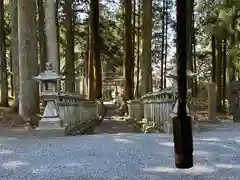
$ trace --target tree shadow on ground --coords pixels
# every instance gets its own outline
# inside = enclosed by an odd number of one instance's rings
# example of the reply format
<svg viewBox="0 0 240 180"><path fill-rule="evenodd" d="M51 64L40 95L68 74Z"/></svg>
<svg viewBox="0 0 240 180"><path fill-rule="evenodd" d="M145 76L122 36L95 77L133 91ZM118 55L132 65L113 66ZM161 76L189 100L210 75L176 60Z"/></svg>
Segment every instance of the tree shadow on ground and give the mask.
<svg viewBox="0 0 240 180"><path fill-rule="evenodd" d="M136 180L140 179L149 180L157 180L161 179L174 180L186 180L190 179L199 180L211 179L209 180L228 179L238 180L240 176L240 158L239 154L240 144L240 135L239 137L240 126L235 124L223 124L223 128L217 128L207 132L196 134L194 140L194 167L187 170L181 170L174 167L174 147L172 135L164 134L157 134L125 133L82 136L70 137L50 138L46 139L42 138L30 138L24 139L14 138L0 138L0 174L1 180L22 179L70 179L99 179L108 180L117 179Z"/></svg>
<svg viewBox="0 0 240 180"><path fill-rule="evenodd" d="M99 126L95 128L94 133L97 134L109 134L126 133L140 133L141 131L133 126L132 124L124 120L124 118L119 116L118 115L117 109L115 104L105 104L106 111L106 115L104 119L99 125Z"/></svg>
<svg viewBox="0 0 240 180"><path fill-rule="evenodd" d="M137 179L171 179L237 179L239 178L240 164L240 158L237 151L240 147L240 143L233 140L202 136L194 139L194 167L187 170L179 170L174 167L174 156L172 136L164 134L133 134L123 133L112 135L111 134L74 137L68 137L45 139L16 139L6 140L0 139L0 172L3 180L9 178L9 172L12 172L12 178L28 178L33 177L38 180L41 177L56 179L69 178L73 179L90 177L96 179L124 179L128 180Z"/></svg>
<svg viewBox="0 0 240 180"><path fill-rule="evenodd" d="M133 126L133 125L126 121L122 118L112 116L105 119L103 121L99 126L95 128L94 133L96 134L100 134L105 133L109 134L126 133L141 133L141 131Z"/></svg>

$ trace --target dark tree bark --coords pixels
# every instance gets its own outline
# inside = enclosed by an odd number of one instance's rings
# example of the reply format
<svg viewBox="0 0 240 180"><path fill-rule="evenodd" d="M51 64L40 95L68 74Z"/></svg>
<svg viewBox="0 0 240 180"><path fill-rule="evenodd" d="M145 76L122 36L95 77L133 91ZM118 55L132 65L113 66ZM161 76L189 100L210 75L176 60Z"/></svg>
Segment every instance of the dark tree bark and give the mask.
<svg viewBox="0 0 240 180"><path fill-rule="evenodd" d="M161 47L161 75L160 84L160 88L162 89L164 85L164 60L165 44L165 22L166 24L165 20L166 12L165 14L166 8L166 0L163 0L163 8L162 23L162 36L161 40L162 38Z"/></svg>
<svg viewBox="0 0 240 180"><path fill-rule="evenodd" d="M59 11L58 13L59 1L61 0L56 0L56 4L55 5L56 7L55 12L56 10L55 15L56 26L57 40L57 45L58 59L60 61L60 57L59 59L60 55L60 42L59 44L60 36L59 22L58 18L59 20ZM58 63L60 64L60 62Z"/></svg>
<svg viewBox="0 0 240 180"><path fill-rule="evenodd" d="M140 77L139 78L140 74L140 39L141 33L140 35L141 23L140 21L141 17L141 0L138 0L138 9L137 24L138 24L137 29L137 64L136 62L137 69L137 73L136 88L136 95L134 96L138 97L140 96L139 89L139 85L140 81L139 83Z"/></svg>
<svg viewBox="0 0 240 180"><path fill-rule="evenodd" d="M129 100L133 99L133 81L132 76L133 78L134 62L132 56L132 25L131 21L132 9L132 4L131 0L124 0L124 54L123 71L124 77L124 96L125 100Z"/></svg>
<svg viewBox="0 0 240 180"><path fill-rule="evenodd" d="M222 93L223 107L225 107L226 103L225 105L226 93L226 65L227 61L226 63L227 59L227 41L225 38L223 41L223 65L222 63L223 69L223 74L222 72L223 76L223 82L222 80L223 86Z"/></svg>
<svg viewBox="0 0 240 180"><path fill-rule="evenodd" d="M95 83L94 98L96 98L98 99L102 97L102 72L100 56L100 48L99 43L100 43L99 24L99 0L91 0L90 3L90 53L92 58L94 69Z"/></svg>
<svg viewBox="0 0 240 180"><path fill-rule="evenodd" d="M212 40L211 38L212 44L212 82L216 83L216 48L215 41L216 43L215 36L212 35Z"/></svg>
<svg viewBox="0 0 240 180"><path fill-rule="evenodd" d="M193 43L192 44L193 52L192 57L193 55L193 72L196 73L197 73L197 66L196 51L196 46L197 42L195 41L197 41L196 36L196 31L194 21L195 23L195 17L193 12L192 14L192 21L193 35L192 39ZM192 95L193 97L197 97L198 91L198 83L197 76L194 77L193 88Z"/></svg>
<svg viewBox="0 0 240 180"><path fill-rule="evenodd" d="M217 64L216 62L217 66L216 76L217 88L217 110L220 111L222 110L222 101L221 103L222 97L222 42L221 40L217 40Z"/></svg>
<svg viewBox="0 0 240 180"><path fill-rule="evenodd" d="M188 45L187 38L188 34L187 21L187 0L176 0L177 10L177 70L178 78L177 76L178 92L178 100L179 104L178 107L177 116L173 120L173 131L174 139L175 159L175 163L176 167L181 168L191 168L193 165L193 143L192 130L191 117L187 116L186 111L186 106L187 84L187 69Z"/></svg>
<svg viewBox="0 0 240 180"><path fill-rule="evenodd" d="M165 75L167 71L167 62L168 46L168 14L169 16L168 11L168 0L165 0L165 51L164 66L164 86L162 87L166 88L167 84L166 86L166 77Z"/></svg>
<svg viewBox="0 0 240 180"><path fill-rule="evenodd" d="M65 9L64 7L65 13L65 26L66 24L65 30L66 30L65 34L66 38L66 47L65 45L66 60L65 64L66 80L65 85L67 93L68 92L75 92L75 67L74 48L74 34L73 15L73 10L72 5L73 1L71 0L66 0L65 3Z"/></svg>
<svg viewBox="0 0 240 180"><path fill-rule="evenodd" d="M188 33L186 37L187 41L187 69L193 71L193 55L192 51L193 37L193 0L188 0L186 6L187 12L186 10L187 16L187 25ZM193 89L193 79L191 78L192 79L188 79L188 89L189 87L192 91Z"/></svg>
<svg viewBox="0 0 240 180"><path fill-rule="evenodd" d="M1 87L1 105L4 106L8 106L8 75L7 70L6 53L6 49L5 32L5 28L4 9L4 0L0 0L0 28L0 42L1 40L0 47L0 69Z"/></svg>
<svg viewBox="0 0 240 180"><path fill-rule="evenodd" d="M132 56L134 64L133 65L133 69L132 78L131 76L133 83L133 85L132 90L134 95L134 83L135 67L135 46L136 42L135 44L136 27L136 0L133 0L133 6L132 19L133 17L132 24Z"/></svg>
<svg viewBox="0 0 240 180"><path fill-rule="evenodd" d="M236 69L233 63L234 58L233 55L230 54L229 56L229 60L228 61L227 66L229 70L229 74L228 81L229 82L228 89L228 97L229 111L232 112L232 106L234 99L233 99L231 94L232 92L232 82L236 80L236 75L235 73ZM235 48L236 46L236 36L235 38L236 34L234 33L233 33L230 38L230 48ZM237 14L234 14L232 21L231 27L234 31L236 28L237 18Z"/></svg>
<svg viewBox="0 0 240 180"><path fill-rule="evenodd" d="M91 26L92 16L93 16L91 11L90 9L89 18L89 24L88 35L89 33L88 37L89 45L88 51L89 49L88 56L88 71L87 69L88 75L88 99L94 99L94 77L93 60L93 55L92 51L93 51L92 47L92 43Z"/></svg>
<svg viewBox="0 0 240 180"><path fill-rule="evenodd" d="M87 39L85 52L84 63L84 72L85 82L85 86L88 87L88 67L89 63L88 65L89 57L89 23L87 26ZM87 93L86 91L85 93L86 88L84 86L84 97Z"/></svg>
<svg viewBox="0 0 240 180"><path fill-rule="evenodd" d="M133 37L132 42L133 40L132 45L132 49L133 53L132 51L133 60L135 63L135 35L136 21L136 0L133 0L133 13L132 14L133 18L133 22L132 29L133 29L132 34L132 39Z"/></svg>
<svg viewBox="0 0 240 180"><path fill-rule="evenodd" d="M39 41L40 61L40 72L43 72L45 69L45 67L47 59L47 54L46 41L45 26L45 22L44 18L45 16L43 2L44 4L43 0L37 0L38 12L38 31Z"/></svg>
<svg viewBox="0 0 240 180"><path fill-rule="evenodd" d="M143 1L143 15L142 26L143 36L142 51L141 72L142 82L141 80L142 85L141 89L142 91L142 95L152 92L152 53L151 49L152 29L152 0L147 0L149 1Z"/></svg>

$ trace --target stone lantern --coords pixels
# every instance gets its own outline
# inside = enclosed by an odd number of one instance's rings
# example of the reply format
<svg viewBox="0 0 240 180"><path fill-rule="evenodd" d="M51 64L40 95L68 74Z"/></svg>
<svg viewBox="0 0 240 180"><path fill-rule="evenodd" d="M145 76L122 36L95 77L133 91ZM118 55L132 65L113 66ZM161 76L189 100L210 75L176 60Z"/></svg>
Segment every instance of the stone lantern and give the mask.
<svg viewBox="0 0 240 180"><path fill-rule="evenodd" d="M37 80L40 84L41 89L40 90L40 96L44 98L44 99L47 98L54 96L52 95L58 96L60 92L60 84L61 76L58 75L53 69L51 61L48 61L46 64L46 69L43 73L42 71L38 76L33 77L33 79Z"/></svg>
<svg viewBox="0 0 240 180"><path fill-rule="evenodd" d="M60 91L60 84L61 76L59 75L53 70L51 61L46 62L46 71L45 71L34 77L32 78L34 79L40 83L40 95L43 99L43 100L47 102L46 106L44 110L43 118L40 120L38 129L39 128L40 129L48 128L46 129L60 127L61 123L58 112L58 108L56 104L56 99L57 101Z"/></svg>
<svg viewBox="0 0 240 180"><path fill-rule="evenodd" d="M177 69L175 66L171 71L166 74L166 77L171 81L172 85L172 89L175 100L175 105L174 103L173 110L171 116L173 117L177 115L177 109L178 105L177 92L178 91L177 84ZM196 73L191 72L193 71L187 70L187 79L190 79L196 76ZM188 107L186 107L186 110L189 115L190 113L190 112ZM187 92L189 93L191 92L191 88L190 90L189 88Z"/></svg>

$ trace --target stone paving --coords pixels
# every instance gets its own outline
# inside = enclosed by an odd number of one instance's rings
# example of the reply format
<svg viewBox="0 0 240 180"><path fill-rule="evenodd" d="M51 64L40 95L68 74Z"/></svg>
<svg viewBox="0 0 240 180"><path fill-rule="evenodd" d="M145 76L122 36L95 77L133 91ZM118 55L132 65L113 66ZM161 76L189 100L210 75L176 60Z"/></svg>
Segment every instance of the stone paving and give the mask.
<svg viewBox="0 0 240 180"><path fill-rule="evenodd" d="M165 180L188 180L192 179L197 180L203 180L207 179L214 180L229 179L236 180L240 179L240 158L239 154L240 144L240 125L227 123L219 125L208 125L205 132L195 134L194 141L195 150L194 153L195 165L192 169L186 170L179 170L174 167L174 158L172 136L165 134L134 134L130 133L124 134L107 134L82 136L54 137L49 138L45 137L21 136L13 137L14 135L8 137L6 134L0 138L0 180L69 180Z"/></svg>

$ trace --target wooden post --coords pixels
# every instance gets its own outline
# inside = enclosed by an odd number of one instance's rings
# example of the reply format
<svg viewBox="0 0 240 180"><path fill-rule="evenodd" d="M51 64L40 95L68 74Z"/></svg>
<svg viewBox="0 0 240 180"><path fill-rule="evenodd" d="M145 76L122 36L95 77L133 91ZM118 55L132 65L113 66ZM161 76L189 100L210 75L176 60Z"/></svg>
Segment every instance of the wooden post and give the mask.
<svg viewBox="0 0 240 180"><path fill-rule="evenodd" d="M208 99L208 120L212 121L216 121L217 120L216 117L216 83L209 83L208 85L207 83Z"/></svg>
<svg viewBox="0 0 240 180"><path fill-rule="evenodd" d="M177 14L177 44L176 42L177 50L177 74L178 96L178 105L177 116L173 118L173 135L174 139L175 161L175 166L178 168L191 168L193 165L193 147L192 126L191 117L187 115L186 108L187 83L187 54L189 50L188 47L188 43L186 39L188 35L187 23L188 19L187 18L188 13L187 4L191 1L183 0L176 0Z"/></svg>

